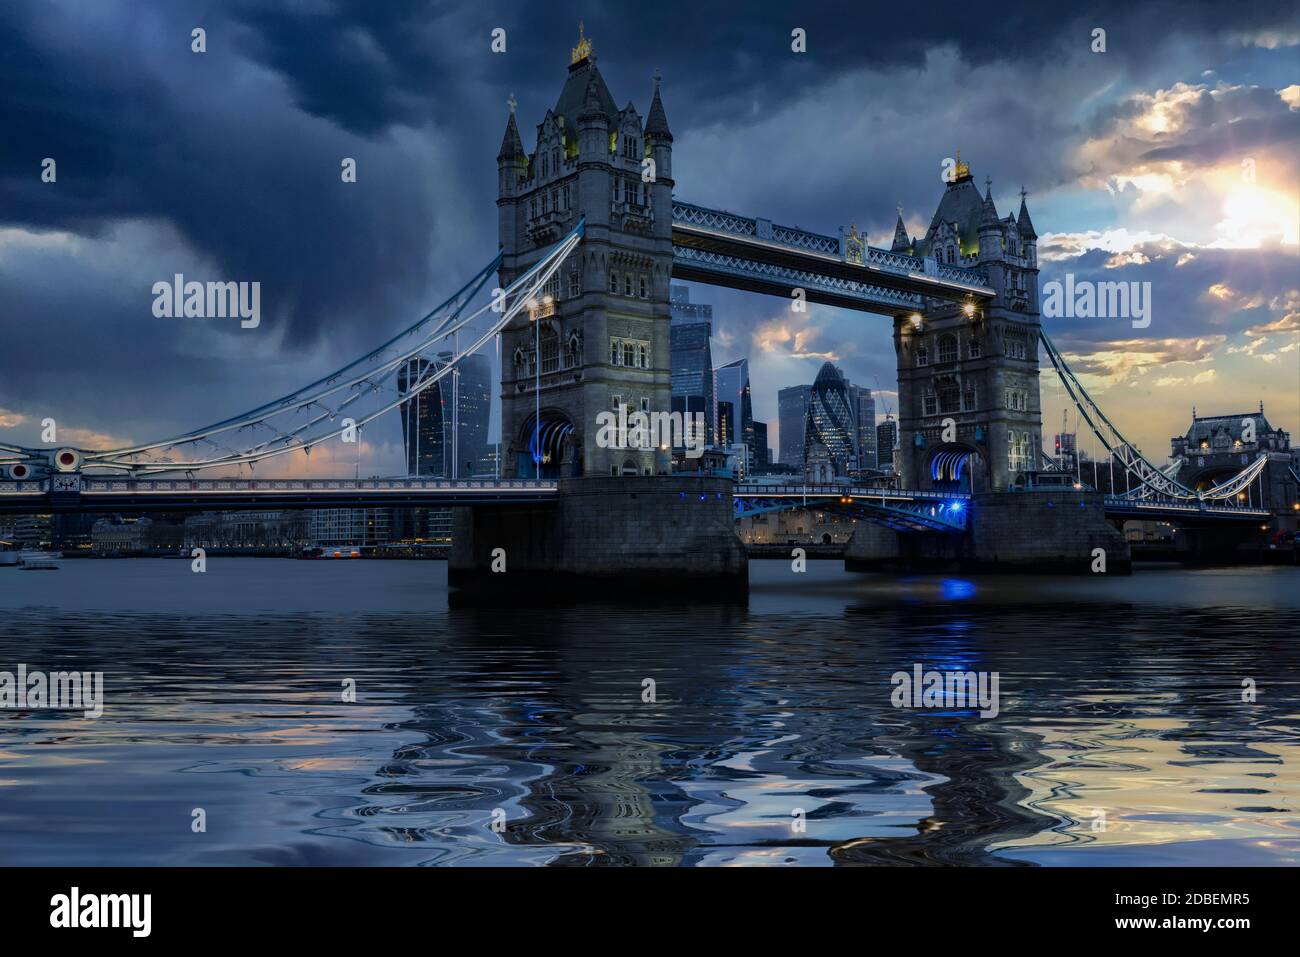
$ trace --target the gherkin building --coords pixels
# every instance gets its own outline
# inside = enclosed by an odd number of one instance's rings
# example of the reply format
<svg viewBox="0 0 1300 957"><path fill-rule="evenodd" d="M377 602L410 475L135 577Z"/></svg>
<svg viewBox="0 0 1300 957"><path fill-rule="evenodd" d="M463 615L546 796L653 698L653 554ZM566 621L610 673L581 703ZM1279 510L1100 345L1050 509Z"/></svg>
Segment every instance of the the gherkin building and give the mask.
<svg viewBox="0 0 1300 957"><path fill-rule="evenodd" d="M841 372L830 362L826 362L820 370L810 391L805 428L805 461L809 461L810 455L819 445L824 447L834 469L835 475L846 475L855 464L855 421L849 398L848 385Z"/></svg>

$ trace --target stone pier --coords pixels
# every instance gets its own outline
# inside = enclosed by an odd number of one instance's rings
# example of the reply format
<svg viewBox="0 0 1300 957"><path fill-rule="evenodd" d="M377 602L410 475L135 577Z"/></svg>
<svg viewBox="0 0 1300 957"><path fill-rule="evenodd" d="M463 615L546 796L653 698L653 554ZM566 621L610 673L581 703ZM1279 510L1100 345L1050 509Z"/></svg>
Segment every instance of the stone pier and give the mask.
<svg viewBox="0 0 1300 957"><path fill-rule="evenodd" d="M671 475L573 478L560 480L558 500L554 506L521 507L477 506L453 510L453 543L448 572L449 582L458 601L587 600L618 596L647 601L709 598L727 601L744 600L748 589L747 556L734 528L733 481L721 478Z"/></svg>
<svg viewBox="0 0 1300 957"><path fill-rule="evenodd" d="M1103 496L1099 493L1052 489L1038 491L977 493L971 502L966 533L900 533L878 526L860 524L846 551L845 568L852 571L893 570L924 570L1000 571L1024 573L1091 574L1097 548L1105 552L1105 574L1131 574L1131 557L1127 541L1105 518Z"/></svg>

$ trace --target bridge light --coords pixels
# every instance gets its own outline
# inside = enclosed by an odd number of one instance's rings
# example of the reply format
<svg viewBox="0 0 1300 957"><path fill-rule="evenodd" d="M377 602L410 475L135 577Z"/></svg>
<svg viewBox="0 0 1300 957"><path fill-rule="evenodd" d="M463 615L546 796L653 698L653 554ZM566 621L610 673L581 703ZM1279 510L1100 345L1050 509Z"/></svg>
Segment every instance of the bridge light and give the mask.
<svg viewBox="0 0 1300 957"><path fill-rule="evenodd" d="M964 503L960 501L953 501L949 506L952 512L956 513L960 513L963 509Z"/></svg>
<svg viewBox="0 0 1300 957"><path fill-rule="evenodd" d="M914 328L919 329L922 323L922 317L920 313L913 313L909 318Z"/></svg>
<svg viewBox="0 0 1300 957"><path fill-rule="evenodd" d="M968 316L974 315L975 311L975 306L971 303L966 303L963 307L964 313Z"/></svg>

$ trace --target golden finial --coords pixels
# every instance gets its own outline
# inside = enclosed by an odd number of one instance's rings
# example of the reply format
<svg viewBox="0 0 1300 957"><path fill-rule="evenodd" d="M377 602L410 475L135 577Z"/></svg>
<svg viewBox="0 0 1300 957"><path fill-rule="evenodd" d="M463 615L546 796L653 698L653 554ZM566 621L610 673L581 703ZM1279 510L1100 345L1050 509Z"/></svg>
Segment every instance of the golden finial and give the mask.
<svg viewBox="0 0 1300 957"><path fill-rule="evenodd" d="M585 37L584 25L580 20L580 37L579 42L576 47L572 48L571 55L571 65L576 64L590 56L592 52L592 44L590 40Z"/></svg>
<svg viewBox="0 0 1300 957"><path fill-rule="evenodd" d="M955 179L959 179L963 177L970 177L970 171L968 164L963 163L960 158L960 150L956 150L956 158Z"/></svg>

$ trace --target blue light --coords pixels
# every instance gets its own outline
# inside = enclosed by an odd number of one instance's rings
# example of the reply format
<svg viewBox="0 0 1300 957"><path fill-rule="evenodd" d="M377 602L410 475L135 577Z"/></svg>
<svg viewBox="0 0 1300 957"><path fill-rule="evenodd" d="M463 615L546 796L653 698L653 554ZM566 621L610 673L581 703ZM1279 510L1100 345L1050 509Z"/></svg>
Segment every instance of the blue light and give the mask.
<svg viewBox="0 0 1300 957"><path fill-rule="evenodd" d="M960 513L964 507L964 503L960 501L956 501L949 504L951 511L955 513Z"/></svg>

